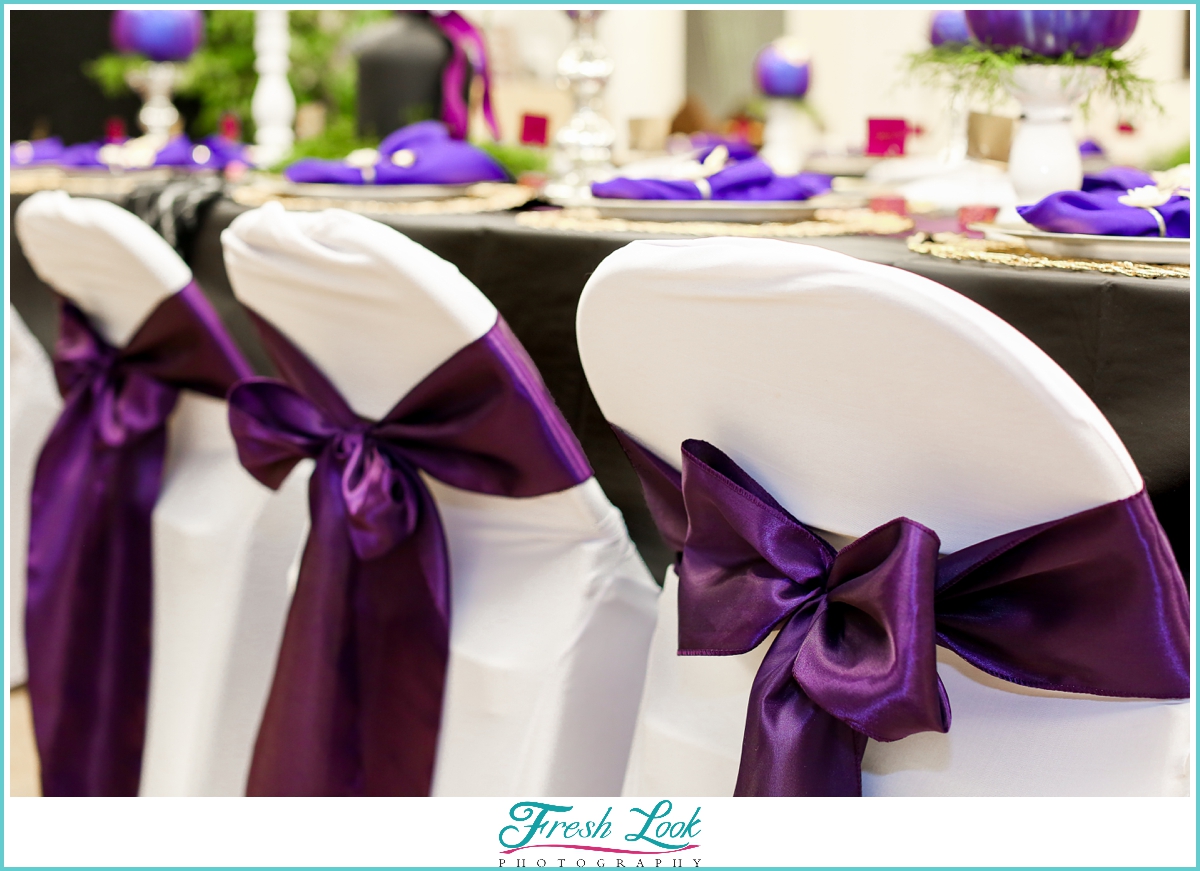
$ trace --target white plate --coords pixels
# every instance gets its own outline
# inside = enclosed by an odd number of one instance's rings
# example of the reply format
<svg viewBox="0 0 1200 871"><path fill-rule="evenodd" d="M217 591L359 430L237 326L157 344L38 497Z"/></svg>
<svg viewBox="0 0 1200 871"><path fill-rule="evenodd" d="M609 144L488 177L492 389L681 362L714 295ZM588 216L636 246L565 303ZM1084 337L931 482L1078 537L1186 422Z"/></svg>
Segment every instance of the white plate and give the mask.
<svg viewBox="0 0 1200 871"><path fill-rule="evenodd" d="M1032 250L1039 253L1078 258L1112 261L1127 261L1156 264L1187 265L1191 263L1191 240L1186 238L1132 237L1058 233L1043 231L1029 226L1017 227L1001 224L972 224L969 228L981 232L989 239L1007 241L1015 237Z"/></svg>
<svg viewBox="0 0 1200 871"><path fill-rule="evenodd" d="M384 185L359 185L282 182L271 183L272 193L288 196L350 200L413 201L438 200L464 196L472 184L452 185L428 185L406 184Z"/></svg>
<svg viewBox="0 0 1200 871"><path fill-rule="evenodd" d="M885 158L879 156L857 155L838 155L810 155L804 162L803 171L817 172L837 176L853 176L858 177L865 176L872 167Z"/></svg>
<svg viewBox="0 0 1200 871"><path fill-rule="evenodd" d="M792 222L812 219L819 208L854 208L864 206L867 201L860 196L837 194L825 194L801 201L671 200L639 200L592 198L584 200L552 200L556 205L589 207L597 210L601 217L651 221L705 221L747 223Z"/></svg>

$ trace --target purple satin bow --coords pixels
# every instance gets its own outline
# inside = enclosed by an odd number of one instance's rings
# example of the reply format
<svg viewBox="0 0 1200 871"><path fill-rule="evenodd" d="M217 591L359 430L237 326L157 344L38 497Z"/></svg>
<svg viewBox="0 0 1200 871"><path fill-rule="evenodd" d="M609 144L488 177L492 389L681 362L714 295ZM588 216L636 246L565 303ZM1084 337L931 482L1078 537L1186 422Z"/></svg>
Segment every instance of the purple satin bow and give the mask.
<svg viewBox="0 0 1200 871"><path fill-rule="evenodd" d="M152 539L151 516L161 488L167 421L183 388L222 398L232 383L252 373L197 285L193 283L161 302L123 349L110 347L74 305L62 299L60 333L54 352L55 373L65 405L40 454L32 487L26 621L30 692L44 796L132 796L138 793L146 714L151 648Z"/></svg>
<svg viewBox="0 0 1200 871"><path fill-rule="evenodd" d="M802 200L829 191L831 187L831 177L815 173L803 173L793 176L776 176L767 163L758 157L735 163L699 182L688 180L642 179L619 177L607 181L594 183L591 188L593 195L602 198L653 200L751 200L755 201Z"/></svg>
<svg viewBox="0 0 1200 871"><path fill-rule="evenodd" d="M468 136L469 110L463 95L467 85L466 69L469 64L474 74L480 76L483 85L482 108L485 120L494 139L498 141L500 136L491 101L491 81L486 46L481 33L460 13L453 11L432 11L430 18L451 43L453 52L451 59L443 71L442 92L442 119L448 126L454 139L462 140Z"/></svg>
<svg viewBox="0 0 1200 871"><path fill-rule="evenodd" d="M256 744L247 793L251 795L428 795L433 771L449 647L450 569L438 508L420 473L466 491L513 497L529 497L568 489L592 476L587 461L522 347L502 320L435 370L378 422L359 417L312 363L266 320L250 312L267 349L286 382L253 377L230 392L230 422L243 465L264 484L277 488L301 458L316 459L309 490L311 525L269 698Z"/></svg>
<svg viewBox="0 0 1200 871"><path fill-rule="evenodd" d="M904 517L883 525L837 552L802 524L727 456L705 441L687 440L682 447L681 474L619 430L615 430L639 476L651 511L668 544L679 551L679 655L736 655L757 647L775 628L779 632L759 667L750 695L736 795L781 796L861 796L861 762L868 738L891 742L922 731L947 732L951 709L936 669L936 645L947 647L989 674L1023 686L1117 697L1180 699L1189 696L1189 602L1183 580L1144 490L1133 497L985 541L942 557L936 533Z"/></svg>

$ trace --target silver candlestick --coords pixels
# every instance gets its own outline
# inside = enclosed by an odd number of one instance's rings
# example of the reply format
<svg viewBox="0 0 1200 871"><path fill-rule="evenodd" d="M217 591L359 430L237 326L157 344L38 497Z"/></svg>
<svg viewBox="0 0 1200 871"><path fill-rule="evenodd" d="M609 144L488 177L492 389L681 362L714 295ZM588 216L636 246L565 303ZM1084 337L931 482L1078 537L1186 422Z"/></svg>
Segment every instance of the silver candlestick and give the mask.
<svg viewBox="0 0 1200 871"><path fill-rule="evenodd" d="M576 107L572 116L556 133L550 170L553 181L546 186L545 195L557 199L581 199L590 196L590 183L609 177L613 171L612 148L615 137L613 126L600 112L603 91L613 71L613 63L595 36L595 24L601 12L597 10L576 10L567 12L576 26L573 39L558 61L557 70L560 86L571 89Z"/></svg>

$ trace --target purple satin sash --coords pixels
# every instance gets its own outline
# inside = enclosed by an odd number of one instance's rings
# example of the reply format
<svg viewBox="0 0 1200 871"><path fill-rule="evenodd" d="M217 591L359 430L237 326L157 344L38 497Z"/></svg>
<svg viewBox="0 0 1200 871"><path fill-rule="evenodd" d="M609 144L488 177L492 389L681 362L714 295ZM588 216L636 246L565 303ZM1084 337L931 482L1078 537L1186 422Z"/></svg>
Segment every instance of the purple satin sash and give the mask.
<svg viewBox="0 0 1200 871"><path fill-rule="evenodd" d="M891 742L922 731L947 732L951 708L936 669L936 645L947 647L989 674L1026 687L1126 698L1181 699L1189 697L1189 599L1181 574L1144 490L1130 498L1000 536L941 557L936 533L904 517L883 525L837 552L787 512L771 495L716 447L697 439L683 442L681 473L614 427L637 473L653 516L668 544L679 552L679 655L737 655L758 647L773 629L780 630L754 677L735 795L772 796L861 796L861 762L868 738Z"/></svg>
<svg viewBox="0 0 1200 871"><path fill-rule="evenodd" d="M151 515L160 493L168 418L183 388L222 398L231 385L252 372L194 281L158 305L124 348L114 349L92 328L84 314L69 301L61 300L61 331L53 354L56 377L65 405L40 454L32 487L27 583L26 631L29 665L28 683L45 796L135 796L138 792L145 727L151 649L152 541Z"/></svg>
<svg viewBox="0 0 1200 871"><path fill-rule="evenodd" d="M500 136L491 101L491 80L485 42L477 29L459 13L454 11L431 11L430 18L450 42L454 53L443 71L442 92L442 119L448 126L454 139L465 140L469 132L469 108L463 95L467 85L467 69L468 63L474 74L480 76L483 85L482 96L482 109L485 120L494 139L499 142Z"/></svg>
<svg viewBox="0 0 1200 871"><path fill-rule="evenodd" d="M591 469L528 356L501 318L484 336L459 351L415 387L379 422L357 416L323 374L270 323L250 312L267 349L286 382L253 377L230 391L230 422L243 465L263 483L277 488L297 462L309 456L317 461L309 486L311 525L270 694L256 744L247 794L279 796L422 796L430 793L449 649L450 567L438 508L419 471L463 490L515 498L563 491L590 478Z"/></svg>

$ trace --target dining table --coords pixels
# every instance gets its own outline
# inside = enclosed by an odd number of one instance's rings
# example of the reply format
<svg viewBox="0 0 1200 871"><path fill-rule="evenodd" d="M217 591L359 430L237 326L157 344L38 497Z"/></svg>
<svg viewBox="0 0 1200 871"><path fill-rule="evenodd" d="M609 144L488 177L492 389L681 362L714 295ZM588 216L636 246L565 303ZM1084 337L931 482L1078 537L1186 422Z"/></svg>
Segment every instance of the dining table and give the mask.
<svg viewBox="0 0 1200 871"><path fill-rule="evenodd" d="M1186 578L1190 564L1191 492L1191 281L1183 278L1147 278L943 259L911 251L903 237L829 236L787 241L818 246L927 277L967 297L1015 327L1058 363L1097 405L1127 447L1142 477ZM532 356L557 404L580 441L605 492L623 514L632 537L651 571L659 578L674 557L659 536L643 500L640 485L589 390L576 345L575 320L578 299L590 275L608 255L638 238L672 238L668 223L651 232L610 230L600 232L525 226L511 211L469 214L392 214L373 216L452 263L490 299ZM247 206L218 195L199 210L181 251L199 283L258 372L269 375L273 371L249 319L232 292L222 256L221 234ZM12 230L11 215L24 196L10 196L10 301L46 348L54 343L57 319L55 297L32 271ZM137 211L129 196L114 199Z"/></svg>

